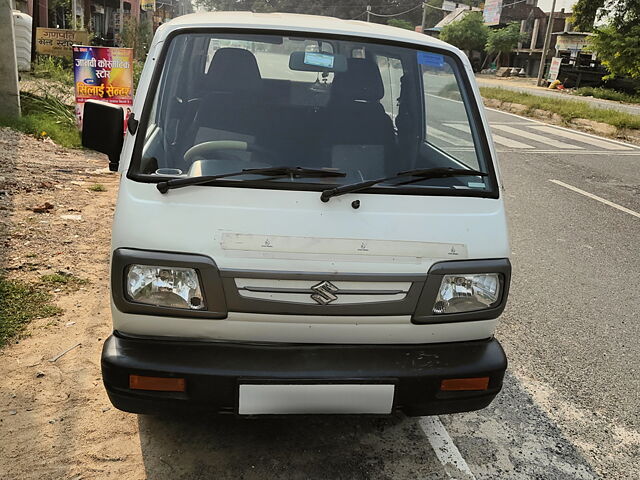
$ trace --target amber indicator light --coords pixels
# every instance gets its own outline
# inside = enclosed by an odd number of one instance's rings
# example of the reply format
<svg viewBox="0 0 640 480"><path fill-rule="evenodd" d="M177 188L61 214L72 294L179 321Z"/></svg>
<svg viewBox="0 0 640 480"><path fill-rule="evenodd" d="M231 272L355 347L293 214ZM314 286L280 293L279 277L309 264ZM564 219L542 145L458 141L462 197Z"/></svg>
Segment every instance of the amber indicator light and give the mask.
<svg viewBox="0 0 640 480"><path fill-rule="evenodd" d="M489 377L478 377L474 378L442 379L440 387L440 391L476 391L487 390L489 382Z"/></svg>
<svg viewBox="0 0 640 480"><path fill-rule="evenodd" d="M152 377L148 376L132 375L129 376L129 388L139 390L163 391L176 392L184 392L186 389L186 382L184 378Z"/></svg>

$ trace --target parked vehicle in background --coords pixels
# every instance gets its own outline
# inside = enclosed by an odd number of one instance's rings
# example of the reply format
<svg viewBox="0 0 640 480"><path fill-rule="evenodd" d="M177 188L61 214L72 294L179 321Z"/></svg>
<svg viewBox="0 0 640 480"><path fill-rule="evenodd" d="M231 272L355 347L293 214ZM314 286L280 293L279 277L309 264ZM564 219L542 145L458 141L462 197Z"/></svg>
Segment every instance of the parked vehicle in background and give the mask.
<svg viewBox="0 0 640 480"><path fill-rule="evenodd" d="M510 279L509 244L496 158L469 60L456 48L424 35L387 26L312 16L226 12L183 16L159 27L153 40L123 142L123 115L120 107L88 101L84 110L83 144L109 155L111 168L123 173L113 229L111 278L114 332L104 344L101 369L108 394L116 408L137 413L201 410L245 415L312 413L388 414L399 409L410 415L450 413L486 407L500 390L507 360L493 333L508 296ZM445 122L457 130L465 146L453 146L440 128Z"/></svg>

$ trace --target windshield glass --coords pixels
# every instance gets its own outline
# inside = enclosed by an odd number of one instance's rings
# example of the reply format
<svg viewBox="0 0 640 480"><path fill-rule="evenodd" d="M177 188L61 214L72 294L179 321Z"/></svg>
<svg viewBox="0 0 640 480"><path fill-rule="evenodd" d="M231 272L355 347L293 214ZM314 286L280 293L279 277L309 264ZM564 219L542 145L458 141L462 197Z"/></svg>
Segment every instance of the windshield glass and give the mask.
<svg viewBox="0 0 640 480"><path fill-rule="evenodd" d="M296 36L217 33L184 33L171 38L158 84L150 88L152 98L148 116L143 115L131 173L152 178L214 176L246 169L291 166L344 172L342 176L286 176L270 177L246 175L215 180L211 185L242 186L248 182L263 188L282 188L319 189L391 176L401 171L436 167L473 169L489 173L479 129L471 120L471 111L457 64L452 57L439 53L370 42ZM407 185L399 185L397 180L385 181L375 187L432 191L436 189L487 192L493 189L492 177L455 177L418 179Z"/></svg>

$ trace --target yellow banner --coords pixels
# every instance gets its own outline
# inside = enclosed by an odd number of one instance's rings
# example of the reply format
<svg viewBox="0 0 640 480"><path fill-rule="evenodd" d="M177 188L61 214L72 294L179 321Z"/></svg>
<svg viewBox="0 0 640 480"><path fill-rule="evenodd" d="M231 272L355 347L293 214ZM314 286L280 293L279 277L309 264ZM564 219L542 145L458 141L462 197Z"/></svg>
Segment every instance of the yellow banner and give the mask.
<svg viewBox="0 0 640 480"><path fill-rule="evenodd" d="M72 45L77 44L83 45L89 43L89 37L87 31L60 29L37 27L36 34L36 53L65 57L72 57Z"/></svg>
<svg viewBox="0 0 640 480"><path fill-rule="evenodd" d="M141 0L140 5L141 9L145 11L155 11L156 7L155 0Z"/></svg>

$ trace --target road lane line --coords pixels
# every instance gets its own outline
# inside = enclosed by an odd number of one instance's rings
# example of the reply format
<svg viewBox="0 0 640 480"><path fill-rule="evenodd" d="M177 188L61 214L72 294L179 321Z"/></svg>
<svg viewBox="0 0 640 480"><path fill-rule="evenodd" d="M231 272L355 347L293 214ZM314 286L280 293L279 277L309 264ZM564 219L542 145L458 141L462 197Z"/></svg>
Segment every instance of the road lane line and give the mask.
<svg viewBox="0 0 640 480"><path fill-rule="evenodd" d="M586 132L548 123L537 120L501 110L496 109L487 107L484 107L485 110L490 111L496 112L502 114L511 116L522 120L526 120L528 122L508 123L511 125L528 124L532 123L542 125L552 126L555 128L561 129L567 131L578 131L582 134L590 137L597 138L602 138L602 137ZM612 139L607 139L608 141L622 145L627 146L631 148L640 150L640 146L638 146ZM495 123L497 125L505 123L499 121ZM495 124L492 122L488 122L492 125Z"/></svg>
<svg viewBox="0 0 640 480"><path fill-rule="evenodd" d="M510 148L523 149L531 149L536 147L520 142L516 140L501 136L496 134L491 134L494 142ZM457 129L470 134L470 129L468 125L458 124L451 124L447 123L446 126Z"/></svg>
<svg viewBox="0 0 640 480"><path fill-rule="evenodd" d="M610 150L633 150L630 146L623 145L580 134L580 133L571 132L544 125L532 125L529 127L535 129L538 131L552 135L564 137L573 140Z"/></svg>
<svg viewBox="0 0 640 480"><path fill-rule="evenodd" d="M449 478L454 478L458 480L475 480L475 477L442 423L438 416L428 416L419 418L419 423L438 459L443 466Z"/></svg>
<svg viewBox="0 0 640 480"><path fill-rule="evenodd" d="M593 199L607 205L629 214L638 218L640 218L640 213L634 211L598 196L585 191L555 179L550 179L549 181L563 187Z"/></svg>
<svg viewBox="0 0 640 480"><path fill-rule="evenodd" d="M539 142L545 145L553 146L562 149L584 149L582 147L554 140L550 138L527 131L522 128L516 128L505 125L492 125L493 128L518 136L531 140Z"/></svg>
<svg viewBox="0 0 640 480"><path fill-rule="evenodd" d="M458 146L462 147L466 147L473 146L472 142L454 136L448 133L430 126L427 126L427 136L432 136L448 143Z"/></svg>

